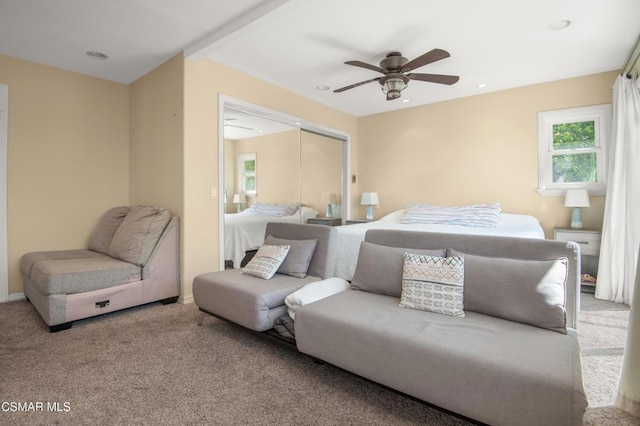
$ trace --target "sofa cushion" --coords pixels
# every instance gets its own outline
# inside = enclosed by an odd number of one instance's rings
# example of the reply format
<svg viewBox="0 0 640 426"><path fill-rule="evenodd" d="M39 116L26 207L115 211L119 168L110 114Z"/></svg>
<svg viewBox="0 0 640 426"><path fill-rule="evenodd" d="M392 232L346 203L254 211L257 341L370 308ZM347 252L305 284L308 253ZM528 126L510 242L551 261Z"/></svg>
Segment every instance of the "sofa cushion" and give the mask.
<svg viewBox="0 0 640 426"><path fill-rule="evenodd" d="M109 255L118 259L141 266L145 265L170 219L170 212L166 209L147 206L135 206L132 207L113 237L109 250Z"/></svg>
<svg viewBox="0 0 640 426"><path fill-rule="evenodd" d="M465 310L478 312L559 332L566 333L565 289L567 273L567 258L547 260L528 260L486 257L466 254L453 250L448 250L448 256L464 255L465 265L464 300Z"/></svg>
<svg viewBox="0 0 640 426"><path fill-rule="evenodd" d="M370 243L365 241L361 243L355 272L351 284L351 288L368 292L393 296L400 298L402 291L402 273L404 261L404 254L408 252L433 256L445 256L446 249L428 250L423 250L383 246Z"/></svg>
<svg viewBox="0 0 640 426"><path fill-rule="evenodd" d="M117 230L130 210L129 206L110 208L108 211L103 214L90 237L88 247L91 250L105 254L109 254L109 251L112 240Z"/></svg>
<svg viewBox="0 0 640 426"><path fill-rule="evenodd" d="M264 280L248 275L240 273L238 269L230 269L225 271L212 272L196 276L193 282L193 294L196 305L205 311L224 318L256 331L265 331L273 327L273 321L280 316L287 313L285 298L308 283L316 281L320 279L309 275L303 279L277 273L271 280Z"/></svg>
<svg viewBox="0 0 640 426"><path fill-rule="evenodd" d="M587 402L583 389L578 338L574 329L561 334L524 324L469 311L464 318L400 308L396 298L359 291L347 290L302 307L296 314L295 327L297 348L302 352L399 391L483 423L495 425L582 425L582 418Z"/></svg>
<svg viewBox="0 0 640 426"><path fill-rule="evenodd" d="M141 279L141 268L133 264L116 259L106 255L94 252L99 256L66 259L62 258L40 260L34 263L31 269L30 279L34 287L43 295L64 294L72 294L92 291L139 280Z"/></svg>
<svg viewBox="0 0 640 426"><path fill-rule="evenodd" d="M312 258L317 244L317 239L305 240L280 239L270 235L265 239L264 244L285 246L286 245L290 247L289 251L277 272L283 274L301 278L306 276Z"/></svg>
<svg viewBox="0 0 640 426"><path fill-rule="evenodd" d="M59 260L78 259L91 258L103 256L103 254L92 250L84 249L77 249L73 250L45 251L27 253L22 256L20 264L21 270L24 277L30 277L33 266L38 262L44 260Z"/></svg>
<svg viewBox="0 0 640 426"><path fill-rule="evenodd" d="M402 307L421 310L464 318L463 290L464 280L464 260L462 256L442 257L405 253L402 280L402 289L400 305Z"/></svg>
<svg viewBox="0 0 640 426"><path fill-rule="evenodd" d="M267 280L273 277L289 252L290 246L270 245L263 245L258 250L249 263L244 267L240 269L241 273L261 278Z"/></svg>

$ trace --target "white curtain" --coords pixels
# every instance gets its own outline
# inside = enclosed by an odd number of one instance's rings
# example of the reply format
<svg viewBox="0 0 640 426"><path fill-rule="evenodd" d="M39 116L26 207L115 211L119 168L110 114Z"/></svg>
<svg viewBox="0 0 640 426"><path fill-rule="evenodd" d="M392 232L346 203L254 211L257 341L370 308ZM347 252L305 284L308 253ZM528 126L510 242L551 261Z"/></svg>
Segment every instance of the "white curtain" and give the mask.
<svg viewBox="0 0 640 426"><path fill-rule="evenodd" d="M630 79L622 75L617 78L613 88L613 105L612 132L608 150L608 177L600 256L595 297L631 305L640 240L640 98L637 79Z"/></svg>
<svg viewBox="0 0 640 426"><path fill-rule="evenodd" d="M624 351L623 364L619 384L618 392L615 404L618 408L635 416L640 417L640 318L640 291L634 293L633 307L631 309L627 334L627 340ZM640 290L640 258L639 259L635 282L636 287Z"/></svg>

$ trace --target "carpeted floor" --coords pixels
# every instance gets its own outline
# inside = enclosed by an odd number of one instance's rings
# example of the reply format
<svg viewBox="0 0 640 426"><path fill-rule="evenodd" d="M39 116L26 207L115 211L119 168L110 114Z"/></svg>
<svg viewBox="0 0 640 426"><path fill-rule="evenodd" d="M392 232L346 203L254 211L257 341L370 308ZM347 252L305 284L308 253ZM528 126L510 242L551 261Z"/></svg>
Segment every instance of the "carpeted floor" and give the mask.
<svg viewBox="0 0 640 426"><path fill-rule="evenodd" d="M153 304L75 323L72 329L51 335L38 315L27 301L19 301L0 305L0 423L15 425L52 424L162 424L269 425L273 424L388 425L416 424L431 425L463 425L467 422L373 384L331 366L315 363L304 355L207 315L202 326L197 326L198 311L194 305L169 305ZM625 425L640 424L639 420L620 412L612 407L621 362L628 307L594 300L592 296L583 295L581 323L585 385L591 405L585 417L585 425ZM43 403L42 408L29 411L15 411L18 402Z"/></svg>

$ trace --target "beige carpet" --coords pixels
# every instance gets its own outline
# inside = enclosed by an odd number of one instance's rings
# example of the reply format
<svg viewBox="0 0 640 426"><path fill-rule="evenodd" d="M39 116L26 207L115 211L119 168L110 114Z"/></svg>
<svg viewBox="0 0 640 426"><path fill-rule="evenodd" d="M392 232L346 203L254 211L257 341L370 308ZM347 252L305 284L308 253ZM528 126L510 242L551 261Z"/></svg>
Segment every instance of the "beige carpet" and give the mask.
<svg viewBox="0 0 640 426"><path fill-rule="evenodd" d="M43 424L163 424L269 425L273 424L388 425L463 425L467 422L387 390L328 365L316 364L308 357L219 320L207 316L202 327L196 325L198 311L194 305L150 305L75 323L72 329L51 335L28 301L0 304L0 400L9 411L0 410L0 424L22 425ZM629 310L619 310L620 305L587 302L581 324L586 389L593 408L588 409L585 423L595 425L638 425L639 421L612 408L616 373L621 363L621 339ZM10 411L19 402L42 403L42 409L33 411Z"/></svg>

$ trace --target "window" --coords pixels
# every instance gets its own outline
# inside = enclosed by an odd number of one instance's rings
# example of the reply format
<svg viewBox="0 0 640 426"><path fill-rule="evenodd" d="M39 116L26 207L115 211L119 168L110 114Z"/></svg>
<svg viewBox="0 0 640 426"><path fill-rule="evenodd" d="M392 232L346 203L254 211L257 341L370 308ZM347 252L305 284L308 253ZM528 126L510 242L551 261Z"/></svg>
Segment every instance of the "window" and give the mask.
<svg viewBox="0 0 640 426"><path fill-rule="evenodd" d="M256 194L257 190L256 157L256 153L250 153L246 154L237 155L238 185L239 185L238 192L243 192L249 194Z"/></svg>
<svg viewBox="0 0 640 426"><path fill-rule="evenodd" d="M609 136L609 131L611 108L609 104L545 112L538 113L538 167L539 183L538 192L544 195L563 195L567 189L580 188L588 189L591 195L604 195L606 188L606 167L605 150Z"/></svg>

